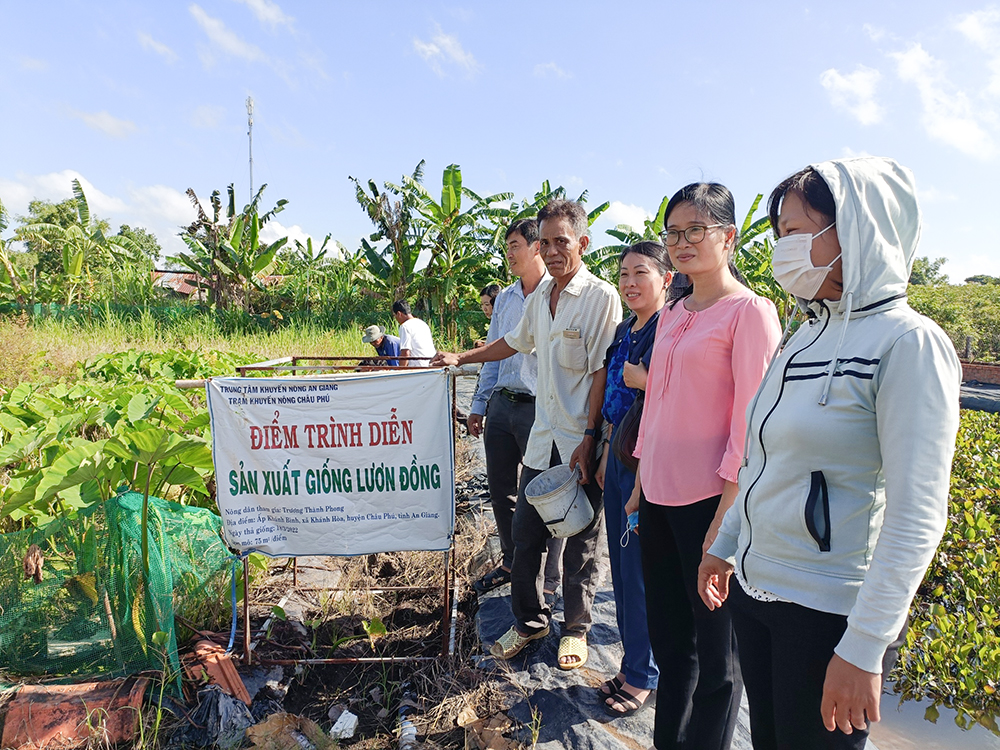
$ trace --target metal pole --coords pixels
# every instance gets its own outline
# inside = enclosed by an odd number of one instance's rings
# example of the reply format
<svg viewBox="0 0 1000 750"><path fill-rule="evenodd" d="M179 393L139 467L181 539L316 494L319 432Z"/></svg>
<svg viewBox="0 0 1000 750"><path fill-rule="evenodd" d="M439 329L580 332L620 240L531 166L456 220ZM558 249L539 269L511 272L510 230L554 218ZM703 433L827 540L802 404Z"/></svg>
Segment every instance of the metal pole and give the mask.
<svg viewBox="0 0 1000 750"><path fill-rule="evenodd" d="M250 201L253 202L253 171L252 140L253 112L254 105L252 97L248 96L246 102L246 106L248 117L248 131L249 153L249 165Z"/></svg>

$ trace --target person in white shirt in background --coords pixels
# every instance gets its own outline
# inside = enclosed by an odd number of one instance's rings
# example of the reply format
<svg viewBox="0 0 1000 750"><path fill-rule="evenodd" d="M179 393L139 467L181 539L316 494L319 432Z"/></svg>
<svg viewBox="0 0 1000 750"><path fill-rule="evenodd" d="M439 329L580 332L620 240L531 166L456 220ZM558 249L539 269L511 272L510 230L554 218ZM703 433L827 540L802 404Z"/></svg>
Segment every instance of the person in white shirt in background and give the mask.
<svg viewBox="0 0 1000 750"><path fill-rule="evenodd" d="M392 306L392 312L399 326L400 350L400 357L424 357L428 359L406 360L404 364L411 367L428 367L429 358L433 357L436 352L430 329L424 321L414 316L408 303L404 300L396 300Z"/></svg>
<svg viewBox="0 0 1000 750"><path fill-rule="evenodd" d="M498 530L502 557L501 565L473 583L477 592L484 593L510 582L510 572L514 551L512 523L518 488L518 478L535 414L535 398L537 378L537 356L518 353L509 358L483 364L467 423L470 436L477 437L483 434L490 497ZM548 276L539 248L537 219L521 219L511 225L506 233L507 257L511 273L519 279L492 297L482 294L484 313L489 300L491 322L485 344L492 343L517 327L523 314L527 298ZM564 541L553 537L547 544L543 595L549 607L553 606L560 577L560 561Z"/></svg>

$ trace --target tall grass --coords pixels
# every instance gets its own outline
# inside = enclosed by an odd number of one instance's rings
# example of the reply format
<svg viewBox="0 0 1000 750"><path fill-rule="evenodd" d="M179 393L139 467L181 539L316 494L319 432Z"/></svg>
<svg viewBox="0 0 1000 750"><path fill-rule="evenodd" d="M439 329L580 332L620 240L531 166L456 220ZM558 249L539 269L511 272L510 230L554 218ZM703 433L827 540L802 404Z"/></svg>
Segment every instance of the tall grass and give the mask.
<svg viewBox="0 0 1000 750"><path fill-rule="evenodd" d="M137 319L125 318L112 313L94 319L81 321L46 319L31 321L26 317L0 319L0 387L8 389L21 382L60 378L75 373L75 364L101 354L131 349L154 352L170 349L215 350L251 355L262 360L288 356L353 356L373 354L372 347L361 342L361 329L331 330L310 322L295 322L273 330L241 334L223 333L214 317L186 318L172 324L156 321L146 313Z"/></svg>

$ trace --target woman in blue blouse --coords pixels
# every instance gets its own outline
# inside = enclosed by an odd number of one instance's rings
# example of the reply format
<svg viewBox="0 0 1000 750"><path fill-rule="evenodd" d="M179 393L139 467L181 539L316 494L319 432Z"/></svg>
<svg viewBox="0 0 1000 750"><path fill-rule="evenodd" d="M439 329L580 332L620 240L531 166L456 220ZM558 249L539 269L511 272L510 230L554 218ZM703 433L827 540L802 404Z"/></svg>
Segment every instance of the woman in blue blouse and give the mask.
<svg viewBox="0 0 1000 750"><path fill-rule="evenodd" d="M619 673L602 685L599 691L604 698L606 711L613 716L627 716L647 705L658 680L658 670L653 659L647 628L644 587L639 543L634 531L629 530L624 507L632 493L636 475L613 454L610 444L605 444L596 478L604 490L604 505L618 625L625 653ZM631 407L639 391L644 389L660 309L664 306L671 278L670 263L666 248L657 242L643 241L626 248L620 258L619 290L632 315L618 327L614 342L608 350L605 361L606 383L602 415L613 432Z"/></svg>

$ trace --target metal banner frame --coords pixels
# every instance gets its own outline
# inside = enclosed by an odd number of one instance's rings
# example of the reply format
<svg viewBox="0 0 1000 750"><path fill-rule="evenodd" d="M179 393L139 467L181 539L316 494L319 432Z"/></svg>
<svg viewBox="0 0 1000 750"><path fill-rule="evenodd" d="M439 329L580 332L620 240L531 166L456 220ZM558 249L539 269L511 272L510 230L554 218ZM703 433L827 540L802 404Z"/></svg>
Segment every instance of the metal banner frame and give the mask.
<svg viewBox="0 0 1000 750"><path fill-rule="evenodd" d="M441 651L438 656L427 656L279 659L259 659L262 664L289 665L307 665L377 663L405 663L433 661L454 655L458 595L454 568L455 556L454 529L451 544L443 553L443 577L440 585L420 587L405 586L356 589L334 588L298 588L297 557L292 557L293 590L306 591L356 591L374 593L393 591L441 591L443 609ZM405 357L355 356L318 357L290 356L238 367L237 372L241 378L253 373L286 372L293 377L303 374L313 375L323 371L360 371L364 372L407 369L407 365L369 364L394 359L401 361L428 361L430 357ZM245 556L243 562L244 595L242 616L243 622L243 661L248 664L252 662L253 654L250 632L250 611L251 591L249 561ZM472 375L450 367L453 437L457 435L457 378ZM178 388L202 388L209 379L176 381ZM451 449L453 464L455 447L454 438ZM302 364L317 362L327 364Z"/></svg>

